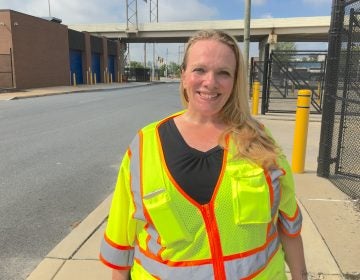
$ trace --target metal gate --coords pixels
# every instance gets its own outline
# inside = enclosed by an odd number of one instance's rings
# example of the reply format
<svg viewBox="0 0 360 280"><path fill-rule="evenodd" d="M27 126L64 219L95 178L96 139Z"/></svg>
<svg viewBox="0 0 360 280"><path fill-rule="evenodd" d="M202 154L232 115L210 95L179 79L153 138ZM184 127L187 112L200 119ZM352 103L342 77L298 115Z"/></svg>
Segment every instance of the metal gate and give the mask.
<svg viewBox="0 0 360 280"><path fill-rule="evenodd" d="M262 85L262 114L269 112L295 112L297 95L298 90L303 89L308 89L312 91L311 100L311 113L321 113L322 107L322 101L326 63L327 52L323 51L273 51L269 54L268 50L265 50L265 61L256 61L252 60L250 76L251 85L254 80L260 81Z"/></svg>
<svg viewBox="0 0 360 280"><path fill-rule="evenodd" d="M324 98L324 109L321 133L319 155L318 175L324 177L328 178L343 191L352 197L360 198L360 110L360 0L353 1L334 1L337 3L333 7L329 46L328 66L326 80L326 90Z"/></svg>

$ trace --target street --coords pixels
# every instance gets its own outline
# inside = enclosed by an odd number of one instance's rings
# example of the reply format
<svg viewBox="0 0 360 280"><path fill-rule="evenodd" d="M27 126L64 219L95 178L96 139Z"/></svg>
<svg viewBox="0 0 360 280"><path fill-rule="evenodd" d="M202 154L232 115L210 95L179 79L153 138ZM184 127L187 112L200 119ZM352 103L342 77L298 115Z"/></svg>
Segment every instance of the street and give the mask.
<svg viewBox="0 0 360 280"><path fill-rule="evenodd" d="M12 280L24 279L54 246L59 242L112 192L116 179L118 167L125 149L138 129L144 125L181 109L177 83L164 84L124 89L120 90L63 95L0 102L0 194L0 279Z"/></svg>

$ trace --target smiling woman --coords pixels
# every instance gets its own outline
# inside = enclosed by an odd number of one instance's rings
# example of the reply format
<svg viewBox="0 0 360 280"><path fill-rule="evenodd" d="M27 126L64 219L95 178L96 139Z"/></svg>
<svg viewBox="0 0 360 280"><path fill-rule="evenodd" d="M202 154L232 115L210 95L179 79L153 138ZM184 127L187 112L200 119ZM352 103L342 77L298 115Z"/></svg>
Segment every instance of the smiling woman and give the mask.
<svg viewBox="0 0 360 280"><path fill-rule="evenodd" d="M294 280L307 279L302 243L300 235L302 217L295 199L292 175L288 163L265 127L252 118L249 112L246 87L246 73L243 60L235 39L222 31L199 31L189 40L182 65L180 92L185 110L142 128L131 143L122 161L100 255L102 262L113 269L113 279L153 280L158 279L212 279L216 280L233 279L270 279L285 280L285 257Z"/></svg>

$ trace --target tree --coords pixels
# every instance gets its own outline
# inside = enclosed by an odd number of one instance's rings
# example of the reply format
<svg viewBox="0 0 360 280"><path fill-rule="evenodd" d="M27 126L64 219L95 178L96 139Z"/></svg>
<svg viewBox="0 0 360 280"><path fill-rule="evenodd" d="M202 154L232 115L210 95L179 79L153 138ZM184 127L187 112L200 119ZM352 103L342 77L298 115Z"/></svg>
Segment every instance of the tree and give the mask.
<svg viewBox="0 0 360 280"><path fill-rule="evenodd" d="M166 76L165 75L166 64L162 64L159 68L159 75L162 77Z"/></svg>
<svg viewBox="0 0 360 280"><path fill-rule="evenodd" d="M287 62L292 61L293 56L294 56L293 52L296 52L297 48L296 49L296 44L293 42L278 42L275 47L274 51L277 52L282 52L281 55L277 55L278 60L279 60L282 62Z"/></svg>
<svg viewBox="0 0 360 280"><path fill-rule="evenodd" d="M168 71L169 75L174 75L172 76L180 77L180 65L179 65L174 62L170 62L170 64L168 66Z"/></svg>
<svg viewBox="0 0 360 280"><path fill-rule="evenodd" d="M295 51L297 50L296 45L294 42L278 42L275 46L275 50L278 51L282 50L283 51Z"/></svg>
<svg viewBox="0 0 360 280"><path fill-rule="evenodd" d="M135 61L130 61L130 68L144 68L143 64L139 62Z"/></svg>

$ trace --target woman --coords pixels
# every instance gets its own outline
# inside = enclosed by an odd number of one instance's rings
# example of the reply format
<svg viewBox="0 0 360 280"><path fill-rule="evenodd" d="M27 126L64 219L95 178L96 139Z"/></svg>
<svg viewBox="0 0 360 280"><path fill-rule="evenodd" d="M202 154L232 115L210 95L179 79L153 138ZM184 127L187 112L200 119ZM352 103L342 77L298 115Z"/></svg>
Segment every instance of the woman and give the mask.
<svg viewBox="0 0 360 280"><path fill-rule="evenodd" d="M250 116L247 97L246 72L236 41L226 33L218 31L200 31L189 40L182 65L181 80L181 96L186 110L141 129L130 145L122 162L99 258L113 269L113 279L128 279L130 273L132 280L163 279L229 280L238 279L285 279L284 264L286 259L293 279L306 279L306 270L300 233L301 225L301 215L295 199L292 175L286 160L264 127Z"/></svg>

